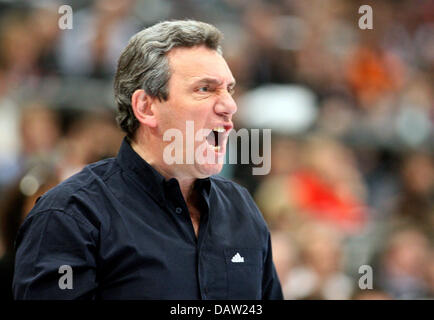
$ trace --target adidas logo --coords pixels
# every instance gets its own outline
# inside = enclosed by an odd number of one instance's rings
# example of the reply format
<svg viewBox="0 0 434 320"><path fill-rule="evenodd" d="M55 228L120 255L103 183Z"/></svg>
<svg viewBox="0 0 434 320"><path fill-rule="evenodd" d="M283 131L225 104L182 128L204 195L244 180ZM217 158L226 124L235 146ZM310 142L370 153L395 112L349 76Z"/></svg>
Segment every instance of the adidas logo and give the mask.
<svg viewBox="0 0 434 320"><path fill-rule="evenodd" d="M244 263L244 257L240 257L242 256L237 252L232 258L232 260L231 258L232 263Z"/></svg>

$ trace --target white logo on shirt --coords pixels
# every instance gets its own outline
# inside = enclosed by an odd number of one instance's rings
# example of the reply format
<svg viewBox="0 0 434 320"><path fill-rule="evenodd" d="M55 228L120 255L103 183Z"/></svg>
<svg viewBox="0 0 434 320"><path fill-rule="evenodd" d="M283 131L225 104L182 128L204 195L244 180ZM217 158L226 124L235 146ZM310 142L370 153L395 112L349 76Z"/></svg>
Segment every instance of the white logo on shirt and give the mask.
<svg viewBox="0 0 434 320"><path fill-rule="evenodd" d="M240 257L242 256L237 252L232 258L231 261L234 263L244 263L244 257Z"/></svg>

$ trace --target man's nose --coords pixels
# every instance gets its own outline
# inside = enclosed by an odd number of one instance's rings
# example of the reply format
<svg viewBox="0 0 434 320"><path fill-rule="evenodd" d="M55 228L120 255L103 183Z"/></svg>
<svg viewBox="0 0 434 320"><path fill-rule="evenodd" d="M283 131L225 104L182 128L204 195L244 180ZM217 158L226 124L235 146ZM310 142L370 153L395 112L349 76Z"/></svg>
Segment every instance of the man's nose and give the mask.
<svg viewBox="0 0 434 320"><path fill-rule="evenodd" d="M215 108L215 112L220 115L231 116L235 113L237 112L237 105L231 94L227 91L223 93L222 93L219 100L216 105Z"/></svg>

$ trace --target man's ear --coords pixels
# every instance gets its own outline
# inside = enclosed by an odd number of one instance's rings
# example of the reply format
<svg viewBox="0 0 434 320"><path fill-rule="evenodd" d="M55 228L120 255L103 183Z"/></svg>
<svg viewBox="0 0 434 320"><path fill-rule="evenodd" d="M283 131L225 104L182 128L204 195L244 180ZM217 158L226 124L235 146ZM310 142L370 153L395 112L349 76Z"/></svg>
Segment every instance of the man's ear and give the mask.
<svg viewBox="0 0 434 320"><path fill-rule="evenodd" d="M139 89L134 92L131 99L131 103L134 114L138 121L143 124L152 128L155 128L157 125L157 120L154 113L152 109L154 101L154 99L145 93L144 89Z"/></svg>

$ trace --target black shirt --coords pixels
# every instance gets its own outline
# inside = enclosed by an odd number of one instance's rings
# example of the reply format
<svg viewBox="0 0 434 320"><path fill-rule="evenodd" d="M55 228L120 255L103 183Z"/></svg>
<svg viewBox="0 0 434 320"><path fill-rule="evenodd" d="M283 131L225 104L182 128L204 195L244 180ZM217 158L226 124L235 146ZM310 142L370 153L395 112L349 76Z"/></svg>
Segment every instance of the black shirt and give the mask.
<svg viewBox="0 0 434 320"><path fill-rule="evenodd" d="M282 299L282 292L272 259L270 235L263 217L246 189L219 176L196 180L195 186L203 197L203 206L198 237L196 237L187 207L176 179L167 180L135 152L125 139L117 156L89 165L42 196L26 218L19 231L16 242L16 258L13 290L15 299ZM60 286L59 281L65 283L63 264L70 267L72 289Z"/></svg>

